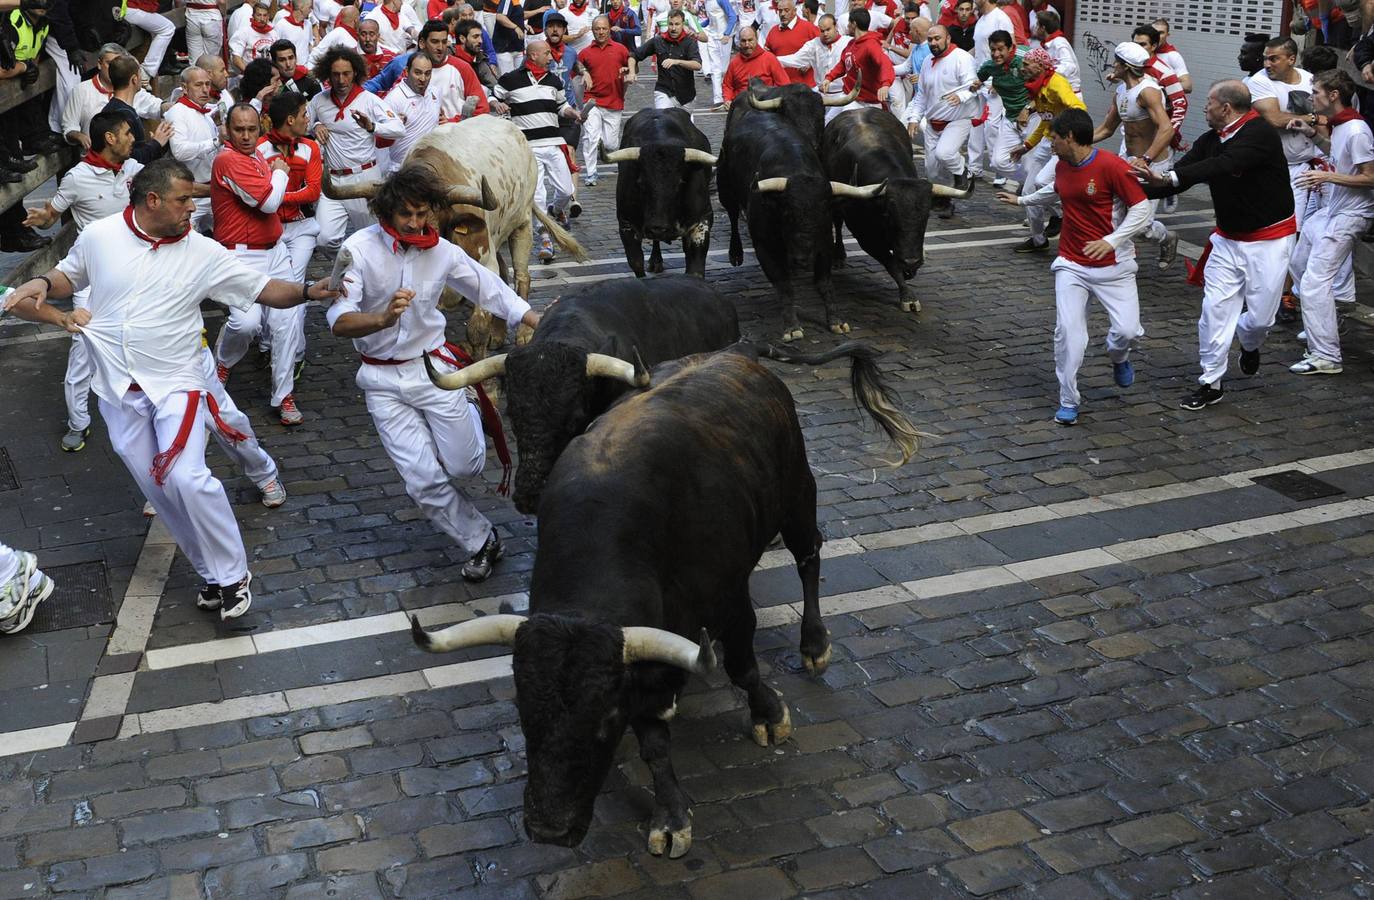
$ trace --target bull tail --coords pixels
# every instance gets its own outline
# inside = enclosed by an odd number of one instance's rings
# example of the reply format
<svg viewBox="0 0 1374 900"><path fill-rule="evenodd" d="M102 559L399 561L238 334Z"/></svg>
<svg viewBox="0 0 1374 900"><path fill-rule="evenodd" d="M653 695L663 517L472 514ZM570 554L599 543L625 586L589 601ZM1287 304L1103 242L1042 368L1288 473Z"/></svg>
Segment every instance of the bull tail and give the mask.
<svg viewBox="0 0 1374 900"><path fill-rule="evenodd" d="M921 434L898 407L897 395L886 382L875 361L884 354L862 342L846 342L831 350L812 354L799 353L789 349L766 344L741 344L736 346L747 351L752 350L755 356L783 363L801 365L821 365L847 356L851 361L851 389L856 402L883 430L901 453L901 460L890 463L895 467L905 464L918 451Z"/></svg>
<svg viewBox="0 0 1374 900"><path fill-rule="evenodd" d="M572 254L573 258L580 262L588 261L590 257L584 247L565 229L561 226L536 204L532 204L531 211L542 227L546 229L556 243L565 250Z"/></svg>

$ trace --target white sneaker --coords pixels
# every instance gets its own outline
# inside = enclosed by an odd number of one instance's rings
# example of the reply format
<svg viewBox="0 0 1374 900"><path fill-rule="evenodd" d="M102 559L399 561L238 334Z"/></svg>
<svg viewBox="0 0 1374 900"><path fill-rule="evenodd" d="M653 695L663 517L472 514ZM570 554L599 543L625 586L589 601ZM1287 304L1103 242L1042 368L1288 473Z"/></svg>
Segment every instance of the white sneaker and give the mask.
<svg viewBox="0 0 1374 900"><path fill-rule="evenodd" d="M1290 372L1300 375L1339 374L1343 371L1341 363L1315 355L1309 355L1301 361L1290 366Z"/></svg>
<svg viewBox="0 0 1374 900"><path fill-rule="evenodd" d="M284 487L276 478L261 487L262 496L261 501L266 508L276 508L282 506L287 498L287 493Z"/></svg>
<svg viewBox="0 0 1374 900"><path fill-rule="evenodd" d="M151 518L157 515L156 511L150 501L145 501L143 508L142 513L145 518Z"/></svg>
<svg viewBox="0 0 1374 900"><path fill-rule="evenodd" d="M38 569L36 555L20 551L19 556L20 564L18 573L0 588L0 634L13 634L23 630L31 623L38 604L50 596L54 588L54 583Z"/></svg>
<svg viewBox="0 0 1374 900"><path fill-rule="evenodd" d="M1307 343L1307 334L1306 330L1302 330L1296 334L1296 340L1303 343Z"/></svg>
<svg viewBox="0 0 1374 900"><path fill-rule="evenodd" d="M251 606L252 600L250 585L252 578L251 573L247 573L242 581L236 584L224 586L222 590L222 605L220 609L220 616L222 621L239 617L248 611Z"/></svg>

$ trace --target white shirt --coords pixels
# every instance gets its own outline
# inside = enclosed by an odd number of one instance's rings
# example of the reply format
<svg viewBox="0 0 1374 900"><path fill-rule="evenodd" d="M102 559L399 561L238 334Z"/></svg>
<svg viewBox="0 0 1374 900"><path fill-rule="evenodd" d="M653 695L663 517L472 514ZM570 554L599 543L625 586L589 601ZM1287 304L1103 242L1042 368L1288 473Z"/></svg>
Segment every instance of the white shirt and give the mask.
<svg viewBox="0 0 1374 900"><path fill-rule="evenodd" d="M117 404L133 383L137 383L156 406L176 391L205 389L205 375L201 362L202 298L208 297L239 310L249 310L270 279L246 267L216 242L193 231L176 242L154 248L148 240L133 233L120 213L97 221L82 231L68 255L57 266L77 290L90 286L89 308L92 319L81 331L96 366L92 387L100 399Z"/></svg>
<svg viewBox="0 0 1374 900"><path fill-rule="evenodd" d="M1181 53L1176 50L1158 52L1157 55L1175 74L1181 77L1189 74L1185 61ZM1263 68L1259 71L1263 73Z"/></svg>
<svg viewBox="0 0 1374 900"><path fill-rule="evenodd" d="M583 29L587 29L585 33L575 41L569 41L569 46L579 53L594 42L590 28L592 21L601 14L594 3L589 2L587 6L580 15L573 12L570 4L566 4L557 11L567 20L567 34L570 36Z"/></svg>
<svg viewBox="0 0 1374 900"><path fill-rule="evenodd" d="M847 35L840 35L833 43L827 46L819 36L807 41L796 53L779 56L778 60L785 68L796 69L811 68L813 72L818 73L823 77L817 79L817 90L819 91L824 74L832 70L839 62L844 50L852 39ZM843 93L843 78L832 81L828 93L838 95Z"/></svg>
<svg viewBox="0 0 1374 900"><path fill-rule="evenodd" d="M399 252L392 251L394 240L376 223L353 234L343 245L352 254L352 264L343 275L343 292L326 311L331 329L342 315L353 312L378 313L387 309L396 290L403 288L416 292L409 306L392 327L353 340L354 348L361 354L380 359L413 360L445 343L446 317L437 304L446 285L499 318L512 322L520 320L531 307L493 272L476 262L461 248L441 238L435 247L425 251L403 246Z"/></svg>
<svg viewBox="0 0 1374 900"><path fill-rule="evenodd" d="M79 233L94 222L122 211L129 203L129 180L143 168L142 164L131 158L117 171L80 161L63 176L56 192L48 203L60 213L70 209Z"/></svg>
<svg viewBox="0 0 1374 900"><path fill-rule="evenodd" d="M319 24L327 30L331 28L343 5L334 0L314 0L310 17L312 23Z"/></svg>
<svg viewBox="0 0 1374 900"><path fill-rule="evenodd" d="M389 147L390 159L389 172L399 168L412 146L437 125L440 114L440 100L431 87L423 94L416 94L403 78L383 99L384 104L404 120L404 136Z"/></svg>
<svg viewBox="0 0 1374 900"><path fill-rule="evenodd" d="M229 48L231 55L240 57L246 63L256 58L269 58L271 44L284 36L272 28L266 33L260 33L251 28L251 22L235 32L229 40Z"/></svg>
<svg viewBox="0 0 1374 900"><path fill-rule="evenodd" d="M323 36L311 52L307 60L304 64L312 70L330 49L336 46L345 47L361 53L360 43L344 27L335 27Z"/></svg>
<svg viewBox="0 0 1374 900"><path fill-rule="evenodd" d="M225 34L233 36L251 20L252 9L254 4L250 2L244 2L231 13L228 17Z"/></svg>
<svg viewBox="0 0 1374 900"><path fill-rule="evenodd" d="M418 33L422 24L411 6L403 4L398 15L399 27L393 29L380 4L366 15L363 19L378 22L380 36L378 46L387 49L398 55L402 54L416 44Z"/></svg>
<svg viewBox="0 0 1374 900"><path fill-rule="evenodd" d="M174 158L188 166L197 182L208 183L213 160L220 149L219 130L212 117L214 110L213 105L209 112L201 113L187 105L178 102L171 105L163 117L174 128L169 147Z"/></svg>
<svg viewBox="0 0 1374 900"><path fill-rule="evenodd" d="M1251 92L1252 104L1268 99L1276 100L1280 113L1309 114L1314 111L1312 97L1312 73L1296 67L1293 71L1299 76L1297 82L1292 84L1272 81L1263 68L1244 81ZM1282 128L1279 132L1283 144L1286 160L1290 166L1305 162L1320 154L1311 138L1299 132Z"/></svg>
<svg viewBox="0 0 1374 900"><path fill-rule="evenodd" d="M427 92L437 98L439 103L439 114L445 122L458 119L467 96L467 91L460 72L457 66L445 63L433 68L430 84Z"/></svg>
<svg viewBox="0 0 1374 900"><path fill-rule="evenodd" d="M1359 165L1374 162L1374 135L1363 118L1345 122L1333 129L1328 157L1338 174L1352 175L1357 174ZM1352 215L1374 217L1374 190L1333 185L1325 185L1331 190L1323 206L1329 216Z"/></svg>
<svg viewBox="0 0 1374 900"><path fill-rule="evenodd" d="M1068 80L1075 93L1080 94L1082 90L1079 64L1071 44L1066 38L1059 36L1051 40L1044 45L1044 49L1056 60L1056 72Z"/></svg>
<svg viewBox="0 0 1374 900"><path fill-rule="evenodd" d="M908 106L906 121L919 122L923 119L949 121L973 118L981 112L982 102L978 94L972 93L967 89L977 79L972 55L956 46L941 58L930 57L923 62L914 96ZM944 97L956 93L958 102L952 105Z"/></svg>
<svg viewBox="0 0 1374 900"><path fill-rule="evenodd" d="M97 80L95 76L83 81L73 90L63 111L61 126L63 135L73 132L86 133L91 119L103 110L114 95L101 89ZM161 100L145 90L140 90L135 95L132 105L141 118L158 118L161 114Z"/></svg>
<svg viewBox="0 0 1374 900"><path fill-rule="evenodd" d="M984 63L991 59L990 50L988 43L989 36L996 31L1003 30L1014 37L1015 33L1013 25L1008 15L999 8L986 13L980 13L974 27L974 47L972 53L975 71Z"/></svg>
<svg viewBox="0 0 1374 900"><path fill-rule="evenodd" d="M288 18L288 10L281 10L274 19L273 28L281 38L289 40L295 45L297 61L302 61L308 58L310 51L311 35L311 24L309 20L299 26L292 24Z"/></svg>
<svg viewBox="0 0 1374 900"><path fill-rule="evenodd" d="M356 169L369 162L378 162L378 153L375 141L377 137L398 140L405 136L404 125L379 97L366 91L361 92L344 111L341 119L336 117L339 110L329 89L325 88L313 97L308 105L311 134L318 123L325 125L329 133L329 140L323 146L324 165L328 170ZM351 114L355 110L369 117L375 128L375 133L370 133L357 123Z"/></svg>

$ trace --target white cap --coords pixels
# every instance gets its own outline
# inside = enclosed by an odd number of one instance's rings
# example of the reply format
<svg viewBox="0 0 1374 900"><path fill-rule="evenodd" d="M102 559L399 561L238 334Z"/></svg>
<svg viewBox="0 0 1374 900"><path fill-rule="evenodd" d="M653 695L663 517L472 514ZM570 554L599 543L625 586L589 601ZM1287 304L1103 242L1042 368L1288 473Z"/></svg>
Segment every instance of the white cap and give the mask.
<svg viewBox="0 0 1374 900"><path fill-rule="evenodd" d="M1139 45L1133 42L1122 42L1115 47L1114 54L1117 60L1135 69L1143 69L1148 63L1150 56L1149 52Z"/></svg>

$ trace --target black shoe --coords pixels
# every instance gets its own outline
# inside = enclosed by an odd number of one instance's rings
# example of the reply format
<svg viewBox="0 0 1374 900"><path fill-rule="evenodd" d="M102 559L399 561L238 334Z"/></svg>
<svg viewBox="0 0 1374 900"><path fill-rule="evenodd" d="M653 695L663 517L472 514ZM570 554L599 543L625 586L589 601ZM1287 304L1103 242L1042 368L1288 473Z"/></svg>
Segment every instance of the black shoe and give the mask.
<svg viewBox="0 0 1374 900"><path fill-rule="evenodd" d="M48 246L51 242L50 238L41 235L29 228L22 228L0 236L0 252L15 252L30 253Z"/></svg>
<svg viewBox="0 0 1374 900"><path fill-rule="evenodd" d="M1201 384L1198 389L1184 399L1180 404L1180 408L1192 411L1198 411L1221 400L1224 395L1220 380L1214 385Z"/></svg>
<svg viewBox="0 0 1374 900"><path fill-rule="evenodd" d="M953 186L955 190L962 192L970 191L974 183L973 178L966 172L959 175L954 176L953 181Z"/></svg>
<svg viewBox="0 0 1374 900"><path fill-rule="evenodd" d="M483 582L490 576L495 564L503 555L503 549L497 532L493 529L481 549L463 566L461 571L465 580L472 582Z"/></svg>
<svg viewBox="0 0 1374 900"><path fill-rule="evenodd" d="M1057 215L1052 215L1046 227L1045 236L1048 238L1056 237L1061 233L1062 223L1062 218Z"/></svg>
<svg viewBox="0 0 1374 900"><path fill-rule="evenodd" d="M1239 359L1239 367L1241 372L1247 376L1255 374L1258 370L1260 362L1260 353L1258 349L1252 350L1242 349Z"/></svg>
<svg viewBox="0 0 1374 900"><path fill-rule="evenodd" d="M1022 242L1018 244L1013 248L1015 253L1038 253L1047 251L1049 246L1047 241L1043 243L1036 243L1034 237L1029 237Z"/></svg>

